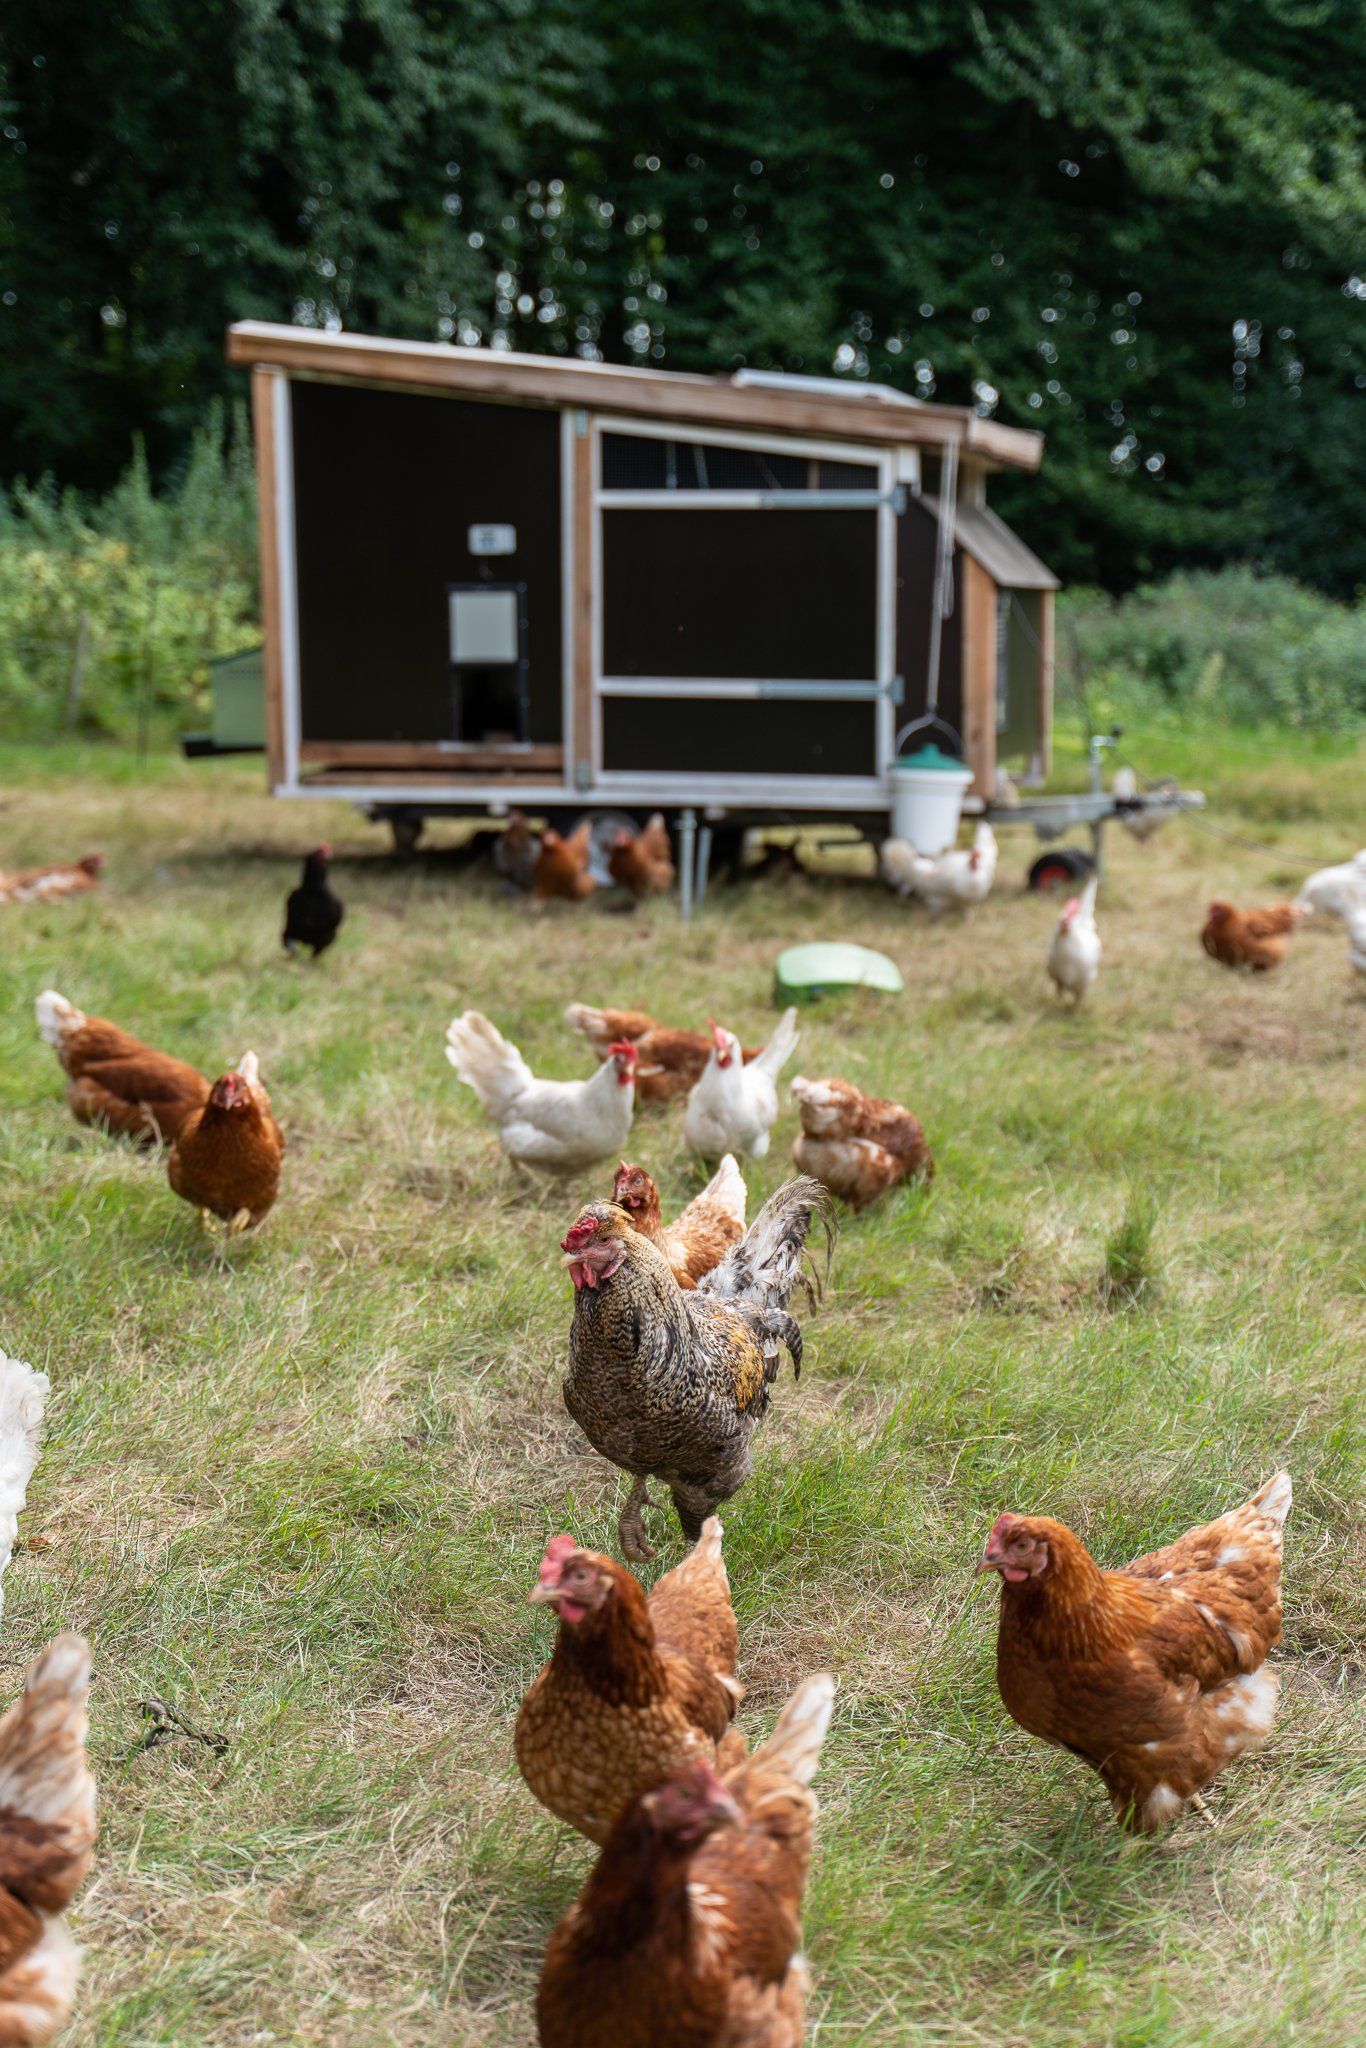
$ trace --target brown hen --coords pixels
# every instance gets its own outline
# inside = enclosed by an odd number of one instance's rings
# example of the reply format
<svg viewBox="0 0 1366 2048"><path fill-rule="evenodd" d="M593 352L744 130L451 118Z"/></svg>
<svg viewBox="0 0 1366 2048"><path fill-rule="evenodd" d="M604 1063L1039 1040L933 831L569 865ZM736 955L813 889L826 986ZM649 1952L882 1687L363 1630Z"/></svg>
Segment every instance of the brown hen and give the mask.
<svg viewBox="0 0 1366 2048"><path fill-rule="evenodd" d="M80 1635L60 1633L27 1669L23 1693L0 1721L0 2048L34 2048L51 2040L69 2016L79 1972L80 1954L61 1917L90 1868L96 1834L95 1785L85 1758L86 1706L91 1674L89 1646Z"/></svg>
<svg viewBox="0 0 1366 2048"><path fill-rule="evenodd" d="M1243 913L1225 901L1211 902L1202 935L1202 946L1208 955L1228 967L1266 973L1281 964L1291 936L1303 913L1287 902Z"/></svg>
<svg viewBox="0 0 1366 2048"><path fill-rule="evenodd" d="M532 866L532 893L534 905L541 907L554 898L576 901L584 900L594 892L597 884L589 868L592 832L591 820L585 819L567 839L553 828L546 828Z"/></svg>
<svg viewBox="0 0 1366 2048"><path fill-rule="evenodd" d="M662 1026L645 1013L628 1010L603 1010L572 1003L565 1011L567 1021L586 1036L600 1061L607 1058L613 1041L628 1040L636 1045L639 1057L637 1073L637 1100L648 1103L664 1102L690 1092L703 1073L715 1047L711 1034ZM750 1064L761 1048L742 1048L743 1061Z"/></svg>
<svg viewBox="0 0 1366 2048"><path fill-rule="evenodd" d="M199 1208L206 1219L214 1216L223 1222L228 1236L258 1224L272 1207L278 1192L285 1142L264 1087L260 1085L256 1053L248 1051L237 1066L214 1082L206 1105L189 1113L167 1157L167 1176L173 1191Z"/></svg>
<svg viewBox="0 0 1366 2048"><path fill-rule="evenodd" d="M39 994L35 1006L40 1036L54 1048L68 1080L66 1102L77 1120L149 1144L174 1140L190 1111L206 1103L211 1088L207 1078L192 1066L148 1046L105 1019L85 1015L54 990Z"/></svg>
<svg viewBox="0 0 1366 2048"><path fill-rule="evenodd" d="M94 853L72 863L0 873L0 904L53 901L96 888L104 860L103 854Z"/></svg>
<svg viewBox="0 0 1366 2048"><path fill-rule="evenodd" d="M735 1680L738 1639L722 1551L722 1525L712 1516L695 1548L647 1594L630 1572L607 1557L577 1548L567 1535L550 1542L530 1602L555 1607L559 1620L554 1653L522 1702L513 1736L519 1769L532 1794L553 1813L601 1845L619 1814L637 1793L691 1760L744 1755L744 1740L730 1725L742 1692Z"/></svg>
<svg viewBox="0 0 1366 2048"><path fill-rule="evenodd" d="M1291 1503L1291 1478L1280 1471L1242 1506L1117 1572L1100 1569L1071 1530L1047 1517L1000 1516L978 1571L997 1570L1003 1576L996 1669L1002 1699L1010 1715L1029 1732L1077 1754L1099 1771L1119 1823L1147 1832L1174 1818L1228 1762L1265 1741L1274 1715L1279 1681L1264 1661L1280 1637L1283 1528Z"/></svg>
<svg viewBox="0 0 1366 2048"><path fill-rule="evenodd" d="M814 1081L798 1076L790 1084L804 1127L794 1143L792 1157L799 1170L812 1175L856 1209L869 1205L901 1180L916 1174L927 1181L933 1178L935 1166L922 1125L910 1111L897 1103L865 1095L852 1084L832 1077Z"/></svg>
<svg viewBox="0 0 1366 2048"><path fill-rule="evenodd" d="M611 878L639 900L653 893L665 893L674 886L675 872L669 836L662 813L655 812L642 831L633 835L623 827L615 833L608 858L608 867Z"/></svg>
<svg viewBox="0 0 1366 2048"><path fill-rule="evenodd" d="M615 1179L613 1200L626 1211L637 1230L664 1253L681 1288L691 1289L724 1258L729 1249L744 1236L747 1191L735 1157L727 1153L707 1187L686 1206L672 1224L664 1227L657 1185L645 1169L622 1160Z"/></svg>
<svg viewBox="0 0 1366 2048"><path fill-rule="evenodd" d="M826 1673L807 1678L789 1700L768 1743L718 1777L706 1762L695 1762L636 1798L620 1817L578 1898L551 1935L538 1992L536 2017L544 2048L800 2048L808 1975L800 1952L802 1908L817 1804L809 1789L832 1708L835 1683Z"/></svg>

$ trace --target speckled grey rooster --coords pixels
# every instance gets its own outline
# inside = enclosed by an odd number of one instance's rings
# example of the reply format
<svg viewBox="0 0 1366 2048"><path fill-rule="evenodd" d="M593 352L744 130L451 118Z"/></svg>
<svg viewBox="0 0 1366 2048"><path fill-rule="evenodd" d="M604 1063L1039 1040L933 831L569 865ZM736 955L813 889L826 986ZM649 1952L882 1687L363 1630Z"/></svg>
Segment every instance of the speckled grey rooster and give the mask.
<svg viewBox="0 0 1366 2048"><path fill-rule="evenodd" d="M826 1271L837 1228L829 1195L814 1178L797 1178L780 1189L761 1210L744 1238L691 1292L682 1291L664 1255L635 1229L627 1212L606 1201L585 1206L561 1245L576 1290L564 1402L595 1448L636 1481L618 1523L621 1549L632 1560L654 1556L643 1526L649 1476L668 1485L686 1539L697 1542L705 1519L743 1484L752 1469L751 1441L786 1349L799 1373L803 1346L789 1303L798 1283L814 1298L825 1274L808 1273L804 1255L814 1219L826 1232Z"/></svg>

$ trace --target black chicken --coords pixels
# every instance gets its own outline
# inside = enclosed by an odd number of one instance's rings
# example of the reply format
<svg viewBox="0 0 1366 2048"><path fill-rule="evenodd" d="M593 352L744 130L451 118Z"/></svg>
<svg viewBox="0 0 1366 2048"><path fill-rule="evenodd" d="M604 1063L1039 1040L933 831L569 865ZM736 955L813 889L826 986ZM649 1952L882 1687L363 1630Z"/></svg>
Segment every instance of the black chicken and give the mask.
<svg viewBox="0 0 1366 2048"><path fill-rule="evenodd" d="M651 1474L667 1483L686 1539L697 1542L705 1519L743 1484L752 1469L751 1437L766 1409L784 1348L800 1372L803 1338L788 1306L799 1281L814 1299L823 1278L805 1271L805 1252L814 1217L826 1232L826 1272L837 1228L830 1196L818 1181L803 1177L786 1184L765 1205L740 1243L691 1291L682 1291L664 1255L635 1229L627 1213L611 1202L586 1205L561 1244L576 1292L564 1402L596 1450L635 1478L619 1521L622 1554L637 1560L654 1555L645 1535L643 1513Z"/></svg>
<svg viewBox="0 0 1366 2048"><path fill-rule="evenodd" d="M288 895L283 940L286 951L292 955L300 944L310 947L314 959L333 942L344 917L344 906L328 884L328 866L331 856L331 848L323 843L304 858L301 884Z"/></svg>

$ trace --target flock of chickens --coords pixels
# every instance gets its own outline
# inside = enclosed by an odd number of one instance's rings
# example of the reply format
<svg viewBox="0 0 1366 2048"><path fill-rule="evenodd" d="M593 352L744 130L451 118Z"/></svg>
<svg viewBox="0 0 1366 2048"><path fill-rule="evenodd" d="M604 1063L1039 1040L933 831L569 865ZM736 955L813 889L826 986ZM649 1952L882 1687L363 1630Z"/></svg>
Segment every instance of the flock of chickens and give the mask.
<svg viewBox="0 0 1366 2048"><path fill-rule="evenodd" d="M790 1083L801 1125L792 1150L798 1172L749 1221L740 1159L764 1157L779 1114L777 1081L799 1042L793 1009L757 1049L714 1021L706 1033L663 1025L644 1013L574 1005L566 1013L599 1062L586 1080L543 1081L485 1016L468 1010L447 1028L446 1056L495 1124L508 1158L525 1167L566 1174L617 1158L610 1193L581 1207L559 1246L574 1294L563 1401L590 1444L631 1481L617 1527L620 1552L634 1562L655 1556L645 1524L652 1480L668 1491L688 1553L647 1592L626 1566L556 1535L528 1597L556 1617L554 1653L523 1699L513 1734L517 1765L532 1796L601 1852L578 1897L550 1936L536 2016L545 2048L798 2048L808 1983L799 1925L817 1807L810 1788L836 1695L830 1674L808 1675L753 1753L738 1725L741 1655L716 1509L743 1486L785 1356L799 1373L804 1342L793 1304L820 1298L837 1234L835 1199L858 1209L935 1166L917 1117L836 1077ZM1031 1734L1071 1750L1098 1772L1121 1825L1153 1831L1178 1816L1222 1768L1267 1738L1279 1682L1264 1660L1280 1636L1281 1552L1292 1485L1280 1471L1240 1507L1118 1571L1101 1568L1067 1527L1044 1516L1000 1515L977 1568L1001 1577L996 1676L1006 1710ZM0 2041L46 2042L71 2008L77 1956L60 1918L93 1857L95 1788L83 1752L90 1657L81 1638L63 1634L34 1662L0 1735ZM215 1081L47 989L36 998L38 1029L57 1054L74 1116L144 1146L165 1146L169 1187L229 1237L262 1221L278 1193L284 1142L251 1052ZM1307 884L1301 904L1246 914L1214 904L1202 942L1225 965L1275 967L1302 912L1333 909L1350 924L1366 909L1366 855ZM677 1100L689 1146L718 1167L703 1192L667 1224L649 1171L624 1157L636 1107ZM0 1572L37 1455L47 1377L0 1354ZM1047 957L1055 984L1080 1002L1100 965L1093 880L1061 915ZM983 898L995 873L995 842L983 826L971 851L901 871L932 908ZM285 944L325 951L343 920L320 847L286 908ZM561 892L549 879L579 864L574 842L546 833L529 853L528 886L541 901Z"/></svg>

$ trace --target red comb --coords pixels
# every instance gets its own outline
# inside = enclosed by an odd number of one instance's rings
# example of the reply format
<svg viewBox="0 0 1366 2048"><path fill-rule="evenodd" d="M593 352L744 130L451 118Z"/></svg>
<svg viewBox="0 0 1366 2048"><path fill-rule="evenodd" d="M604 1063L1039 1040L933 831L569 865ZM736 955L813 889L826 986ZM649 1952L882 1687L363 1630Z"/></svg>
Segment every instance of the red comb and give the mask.
<svg viewBox="0 0 1366 2048"><path fill-rule="evenodd" d="M573 1537L567 1534L560 1534L551 1539L547 1546L539 1573L540 1583L548 1583L558 1579L562 1566L578 1547Z"/></svg>
<svg viewBox="0 0 1366 2048"><path fill-rule="evenodd" d="M598 1217L588 1216L577 1221L570 1228L560 1247L564 1252L575 1252L582 1248L598 1229Z"/></svg>

